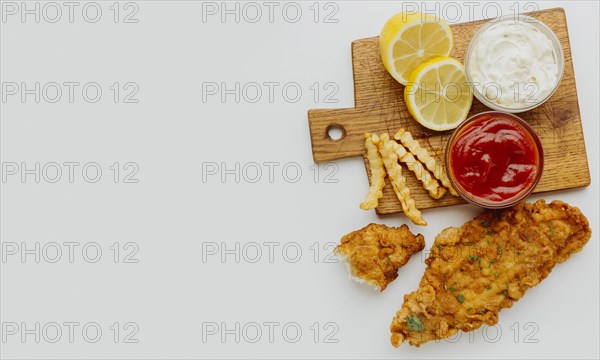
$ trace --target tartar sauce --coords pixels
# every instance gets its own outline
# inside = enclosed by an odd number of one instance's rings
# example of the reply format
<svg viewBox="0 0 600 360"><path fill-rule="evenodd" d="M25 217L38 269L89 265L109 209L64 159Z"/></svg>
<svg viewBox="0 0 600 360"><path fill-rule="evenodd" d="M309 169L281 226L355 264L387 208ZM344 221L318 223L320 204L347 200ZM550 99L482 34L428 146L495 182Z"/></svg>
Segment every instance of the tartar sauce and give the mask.
<svg viewBox="0 0 600 360"><path fill-rule="evenodd" d="M468 59L468 70L472 83L486 99L501 106L517 109L526 108L539 103L552 93L559 80L559 67L552 40L538 29L531 24L523 21L500 21L488 28L478 36Z"/></svg>

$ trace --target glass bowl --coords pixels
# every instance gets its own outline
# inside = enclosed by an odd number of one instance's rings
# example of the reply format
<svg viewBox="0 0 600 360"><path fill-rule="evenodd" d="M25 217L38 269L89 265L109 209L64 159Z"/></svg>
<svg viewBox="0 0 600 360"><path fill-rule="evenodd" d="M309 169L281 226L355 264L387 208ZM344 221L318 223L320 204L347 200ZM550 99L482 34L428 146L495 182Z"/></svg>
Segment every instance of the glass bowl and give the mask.
<svg viewBox="0 0 600 360"><path fill-rule="evenodd" d="M530 110L542 104L552 96L559 86L564 73L564 56L561 44L555 33L545 24L536 18L524 15L509 15L490 20L479 28L473 36L466 51L464 64L467 80L476 98L487 107L496 110L511 113L518 113ZM556 82L553 88L546 94L544 94L538 98L535 96L537 83L526 79L517 82L523 86L523 88L502 89L499 83L502 79L502 74L498 83L493 80L489 81L487 89L497 97L490 99L483 94L481 90L486 90L486 84L482 84L481 88L477 86L479 82L474 78L474 74L477 61L474 52L483 34L489 32L498 31L499 26L506 26L512 23L522 23L524 27L529 27L534 31L539 31L549 39L552 44L554 62L557 68ZM514 97L523 96L525 104L515 104L511 106L506 104L498 103L499 93L508 92Z"/></svg>
<svg viewBox="0 0 600 360"><path fill-rule="evenodd" d="M453 187L463 199L472 204L489 209L499 209L513 206L525 199L534 190L542 175L543 171L544 158L543 149L539 138L531 126L525 121L519 117L513 114L496 111L487 111L475 115L466 120L457 127L448 141L445 153L445 164L449 181ZM469 127L477 124L492 118L510 122L515 128L519 128L523 134L528 135L535 151L533 155L537 166L535 176L528 185L514 194L512 197L499 201L490 200L480 196L475 195L461 185L457 178L452 162L452 151L457 141ZM483 133L468 133L469 136L481 136ZM495 166L491 160L492 166ZM481 180L482 183L486 180Z"/></svg>

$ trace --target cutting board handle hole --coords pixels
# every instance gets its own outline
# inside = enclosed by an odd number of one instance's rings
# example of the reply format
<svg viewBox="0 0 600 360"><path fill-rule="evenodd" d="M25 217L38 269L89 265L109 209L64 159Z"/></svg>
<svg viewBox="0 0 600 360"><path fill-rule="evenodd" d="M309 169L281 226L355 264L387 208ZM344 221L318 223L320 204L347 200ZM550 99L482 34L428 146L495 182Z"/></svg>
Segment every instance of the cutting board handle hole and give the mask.
<svg viewBox="0 0 600 360"><path fill-rule="evenodd" d="M343 139L345 137L346 133L344 128L340 125L336 124L331 124L333 125L328 126L326 130L326 136L332 141L339 141Z"/></svg>

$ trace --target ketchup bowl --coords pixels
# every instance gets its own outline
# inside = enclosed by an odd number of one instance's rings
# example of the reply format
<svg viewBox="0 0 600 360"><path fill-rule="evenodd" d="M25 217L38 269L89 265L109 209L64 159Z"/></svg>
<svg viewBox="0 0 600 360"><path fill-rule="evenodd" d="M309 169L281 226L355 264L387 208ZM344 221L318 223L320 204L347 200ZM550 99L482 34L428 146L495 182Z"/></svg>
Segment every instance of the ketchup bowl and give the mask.
<svg viewBox="0 0 600 360"><path fill-rule="evenodd" d="M542 174L544 159L542 145L536 133L527 122L515 115L497 111L490 111L477 114L466 120L456 129L447 144L445 162L449 180L460 196L468 202L485 208L496 209L511 207L526 198L535 188Z"/></svg>

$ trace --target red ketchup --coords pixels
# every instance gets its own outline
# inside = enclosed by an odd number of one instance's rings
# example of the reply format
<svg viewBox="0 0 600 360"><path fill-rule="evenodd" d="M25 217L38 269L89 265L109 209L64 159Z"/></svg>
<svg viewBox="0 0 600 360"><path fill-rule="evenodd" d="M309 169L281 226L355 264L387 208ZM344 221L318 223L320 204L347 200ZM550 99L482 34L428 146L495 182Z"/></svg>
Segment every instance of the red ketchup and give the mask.
<svg viewBox="0 0 600 360"><path fill-rule="evenodd" d="M485 113L460 127L454 136L449 151L449 166L453 180L472 201L481 204L505 203L526 196L537 182L543 166L541 158L541 146L536 136L523 123L511 115L496 112Z"/></svg>

